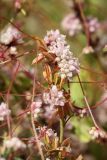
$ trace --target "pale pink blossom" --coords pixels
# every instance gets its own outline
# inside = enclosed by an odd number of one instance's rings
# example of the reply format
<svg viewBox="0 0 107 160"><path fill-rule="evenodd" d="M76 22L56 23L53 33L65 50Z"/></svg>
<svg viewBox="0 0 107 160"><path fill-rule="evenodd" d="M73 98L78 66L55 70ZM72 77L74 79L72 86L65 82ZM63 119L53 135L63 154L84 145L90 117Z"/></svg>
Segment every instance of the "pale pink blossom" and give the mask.
<svg viewBox="0 0 107 160"><path fill-rule="evenodd" d="M74 36L82 31L82 27L81 23L79 19L75 14L71 13L66 16L64 18L61 24L63 29L67 32L68 32L69 36Z"/></svg>

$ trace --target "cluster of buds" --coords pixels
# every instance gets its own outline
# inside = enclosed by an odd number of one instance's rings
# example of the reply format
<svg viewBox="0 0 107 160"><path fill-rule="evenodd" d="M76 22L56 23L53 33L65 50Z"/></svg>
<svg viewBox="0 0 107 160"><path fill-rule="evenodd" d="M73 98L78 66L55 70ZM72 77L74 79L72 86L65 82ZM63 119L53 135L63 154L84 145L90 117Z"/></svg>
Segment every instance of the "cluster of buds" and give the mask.
<svg viewBox="0 0 107 160"><path fill-rule="evenodd" d="M76 35L77 34L81 32L82 28L81 22L80 21L78 17L74 14L71 13L66 16L64 18L61 25L64 30L68 32L67 33L70 35L68 36L72 36L71 37Z"/></svg>
<svg viewBox="0 0 107 160"><path fill-rule="evenodd" d="M8 149L12 149L12 150L16 151L20 149L25 149L26 148L26 144L22 142L19 138L15 137L10 138L12 139L6 140L4 142L4 147Z"/></svg>
<svg viewBox="0 0 107 160"><path fill-rule="evenodd" d="M6 120L4 119L9 115L11 111L8 109L7 104L6 105L3 101L0 105L0 121Z"/></svg>
<svg viewBox="0 0 107 160"><path fill-rule="evenodd" d="M62 90L58 90L57 86L56 85L52 85L52 87L51 87L49 92L44 92L43 95L43 99L44 103L52 108L56 106L64 106L65 102L65 98L63 94L63 91Z"/></svg>
<svg viewBox="0 0 107 160"><path fill-rule="evenodd" d="M43 102L46 106L45 105L45 110L44 117L50 119L52 119L55 114L57 111L57 107L63 106L62 107L65 105L65 98L62 90L58 90L57 86L56 85L52 85L52 86L48 92L44 92L43 95Z"/></svg>
<svg viewBox="0 0 107 160"><path fill-rule="evenodd" d="M71 46L67 45L66 36L61 34L59 31L60 30L50 30L52 31L48 31L46 36L44 37L44 41L48 49L48 52L54 54L56 57L55 61L56 61L60 70L59 69L59 74L61 77L62 78L66 78L71 81L73 76L77 74L79 71L79 63L77 58L73 57L73 55L71 51L70 52L70 47Z"/></svg>
<svg viewBox="0 0 107 160"><path fill-rule="evenodd" d="M92 137L92 139L96 139L101 138L102 139L107 138L107 136L105 132L99 128L93 127L92 127L89 132L89 133Z"/></svg>

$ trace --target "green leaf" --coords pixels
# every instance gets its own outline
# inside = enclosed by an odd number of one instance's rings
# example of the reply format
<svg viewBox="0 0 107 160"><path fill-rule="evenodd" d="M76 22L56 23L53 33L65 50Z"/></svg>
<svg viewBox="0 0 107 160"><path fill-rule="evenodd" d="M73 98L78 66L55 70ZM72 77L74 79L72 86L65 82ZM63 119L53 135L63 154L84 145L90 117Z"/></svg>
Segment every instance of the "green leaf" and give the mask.
<svg viewBox="0 0 107 160"><path fill-rule="evenodd" d="M89 129L91 128L92 124L91 120L89 120L91 119L87 117L85 118L79 119L81 118L76 117L72 117L71 120L72 126L74 127L75 131L75 133L80 140L80 141L85 142L89 142L91 140L91 136L89 134Z"/></svg>

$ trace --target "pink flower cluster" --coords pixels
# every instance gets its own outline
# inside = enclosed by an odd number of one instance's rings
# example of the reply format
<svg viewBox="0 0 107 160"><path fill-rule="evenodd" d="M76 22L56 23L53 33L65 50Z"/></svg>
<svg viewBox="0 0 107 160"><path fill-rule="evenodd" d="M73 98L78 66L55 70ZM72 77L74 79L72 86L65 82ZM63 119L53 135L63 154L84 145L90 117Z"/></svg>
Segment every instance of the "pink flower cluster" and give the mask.
<svg viewBox="0 0 107 160"><path fill-rule="evenodd" d="M56 111L57 113L57 107L60 106L64 106L65 104L65 98L63 94L63 91L58 89L56 85L52 85L50 89L51 90L45 91L42 95L42 97L38 97L34 100L36 101L32 103L32 107L34 116L34 118L38 119L37 118L42 116L43 117L47 119L52 119L52 118L55 113Z"/></svg>
<svg viewBox="0 0 107 160"><path fill-rule="evenodd" d="M79 63L77 58L73 57L73 53L70 50L70 46L67 44L66 37L65 35L61 34L59 30L50 30L52 31L48 31L46 37L45 35L44 39L46 46L47 44L48 52L56 55L56 61L58 64L58 66L60 70L59 69L59 74L61 77L62 78L67 78L70 82L72 79L72 77L78 73L79 73Z"/></svg>

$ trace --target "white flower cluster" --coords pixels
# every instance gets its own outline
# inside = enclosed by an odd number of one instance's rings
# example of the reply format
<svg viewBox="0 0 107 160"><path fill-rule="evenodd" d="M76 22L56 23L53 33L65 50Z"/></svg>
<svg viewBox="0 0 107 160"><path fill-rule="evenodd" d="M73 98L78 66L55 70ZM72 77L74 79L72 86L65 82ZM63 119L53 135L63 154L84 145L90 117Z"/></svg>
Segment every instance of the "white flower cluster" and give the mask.
<svg viewBox="0 0 107 160"><path fill-rule="evenodd" d="M44 40L47 46L49 52L55 54L56 56L56 61L58 64L58 66L60 69L59 73L62 78L63 78L67 77L69 81L70 80L71 80L73 76L74 75L78 73L79 71L79 63L77 58L74 58L72 52L70 51L70 47L71 46L67 45L66 39L65 41L66 36L61 34L60 34L59 30L54 30L56 31L50 30L52 31L48 31L46 37L45 35Z"/></svg>
<svg viewBox="0 0 107 160"><path fill-rule="evenodd" d="M9 24L10 25L8 25L1 31L0 36L0 43L5 44L3 45L8 45L13 42L15 41L18 45L19 44L23 42L21 33L18 31L18 29L13 26Z"/></svg>
<svg viewBox="0 0 107 160"><path fill-rule="evenodd" d="M8 148L9 149L13 149L15 151L21 149L25 149L26 148L26 144L22 142L19 138L15 137L10 138L12 139L6 140L4 142L4 147Z"/></svg>
<svg viewBox="0 0 107 160"><path fill-rule="evenodd" d="M57 86L56 85L52 85L50 89L51 90L46 91L48 92L45 91L42 95L42 97L36 97L35 101L33 102L32 102L31 106L35 120L36 119L39 117L42 117L48 119L48 120L53 118L53 114L54 116L57 111L57 106L64 106L65 102L65 98L63 94L63 91L62 90L58 90Z"/></svg>
<svg viewBox="0 0 107 160"><path fill-rule="evenodd" d="M71 13L66 16L64 18L61 25L64 30L68 32L69 36L71 36L71 37L76 35L77 34L81 32L82 28L82 26L80 20L79 20L77 16L76 18L76 15Z"/></svg>
<svg viewBox="0 0 107 160"><path fill-rule="evenodd" d="M95 127L92 127L89 132L89 133L92 137L92 139L105 138L106 137L106 133L102 130Z"/></svg>
<svg viewBox="0 0 107 160"><path fill-rule="evenodd" d="M6 105L3 101L0 105L0 121L2 121L6 118L5 117L9 115L11 111L7 108L7 103Z"/></svg>
<svg viewBox="0 0 107 160"><path fill-rule="evenodd" d="M96 30L98 30L100 26L100 24L97 18L95 17L88 17L87 20L89 28L89 31L92 33L96 32Z"/></svg>
<svg viewBox="0 0 107 160"><path fill-rule="evenodd" d="M54 108L56 106L64 106L65 102L65 98L63 94L63 91L59 90L58 89L56 85L53 85L50 90L50 92L44 92L43 95L43 99L44 103L48 105L52 108Z"/></svg>
<svg viewBox="0 0 107 160"><path fill-rule="evenodd" d="M48 119L52 119L55 114L57 111L56 105L57 106L64 106L65 102L65 98L63 94L63 91L62 90L58 90L57 86L55 85L53 85L50 90L49 92L44 92L43 95L43 101L46 106L45 107L44 117ZM57 119L58 118L54 119L57 120Z"/></svg>

